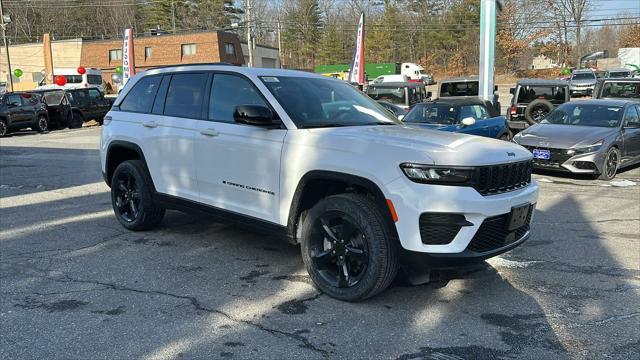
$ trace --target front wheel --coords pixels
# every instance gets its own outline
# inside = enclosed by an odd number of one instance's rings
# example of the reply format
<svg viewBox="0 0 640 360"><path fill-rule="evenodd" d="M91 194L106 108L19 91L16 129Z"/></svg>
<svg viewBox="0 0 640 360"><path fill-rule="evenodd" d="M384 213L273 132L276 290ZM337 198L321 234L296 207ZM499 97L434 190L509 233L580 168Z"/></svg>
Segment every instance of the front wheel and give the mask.
<svg viewBox="0 0 640 360"><path fill-rule="evenodd" d="M0 119L0 137L3 137L7 135L8 131L8 127L6 122L4 119Z"/></svg>
<svg viewBox="0 0 640 360"><path fill-rule="evenodd" d="M116 217L122 226L130 230L136 231L149 230L158 225L164 216L165 209L156 205L153 201L153 188L151 179L142 161L138 160L129 160L121 163L115 170L111 182L111 192L112 204Z"/></svg>
<svg viewBox="0 0 640 360"><path fill-rule="evenodd" d="M309 211L302 224L301 237L301 249L304 264L314 284L323 292L337 299L347 301L360 301L375 295L388 287L395 277L398 268L397 243L388 226L382 211L373 201L365 196L356 194L341 194L328 197L320 201Z"/></svg>
<svg viewBox="0 0 640 360"><path fill-rule="evenodd" d="M599 179L604 180L612 180L616 175L619 166L620 160L620 152L618 148L613 147L609 149L605 157L604 162L602 168L602 172L599 176Z"/></svg>

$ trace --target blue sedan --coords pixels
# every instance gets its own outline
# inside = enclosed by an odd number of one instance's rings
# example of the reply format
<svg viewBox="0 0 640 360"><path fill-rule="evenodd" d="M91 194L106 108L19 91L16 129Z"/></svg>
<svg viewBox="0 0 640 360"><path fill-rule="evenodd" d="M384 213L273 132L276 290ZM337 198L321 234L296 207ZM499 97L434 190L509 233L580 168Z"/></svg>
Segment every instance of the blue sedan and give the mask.
<svg viewBox="0 0 640 360"><path fill-rule="evenodd" d="M403 122L410 126L445 131L456 132L495 138L509 141L512 137L507 125L505 116L500 116L490 104L475 97L464 98L448 99L438 99L424 103L416 104L412 110L404 117Z"/></svg>

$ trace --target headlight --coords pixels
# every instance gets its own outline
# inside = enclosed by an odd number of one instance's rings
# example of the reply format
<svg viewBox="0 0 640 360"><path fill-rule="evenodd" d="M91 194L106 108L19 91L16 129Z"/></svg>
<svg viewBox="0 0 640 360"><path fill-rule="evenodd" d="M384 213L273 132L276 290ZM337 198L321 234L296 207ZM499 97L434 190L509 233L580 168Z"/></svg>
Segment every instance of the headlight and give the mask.
<svg viewBox="0 0 640 360"><path fill-rule="evenodd" d="M446 184L457 185L461 185L472 182L475 171L475 168L469 167L447 167L426 165L403 163L400 166L405 175L412 181L420 183Z"/></svg>
<svg viewBox="0 0 640 360"><path fill-rule="evenodd" d="M576 148L572 148L568 150L567 149L567 154L570 155L575 155L589 153L594 152L600 149L604 143L604 139L602 139L589 146Z"/></svg>

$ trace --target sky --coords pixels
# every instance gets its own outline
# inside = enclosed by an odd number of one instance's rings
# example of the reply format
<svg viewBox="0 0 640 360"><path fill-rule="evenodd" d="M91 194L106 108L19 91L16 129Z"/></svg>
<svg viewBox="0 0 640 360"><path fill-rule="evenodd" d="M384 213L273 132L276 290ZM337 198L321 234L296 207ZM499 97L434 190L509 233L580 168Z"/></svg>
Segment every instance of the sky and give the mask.
<svg viewBox="0 0 640 360"><path fill-rule="evenodd" d="M591 14L594 17L611 17L617 15L623 11L627 11L635 15L640 15L640 0L594 0L593 3L594 5Z"/></svg>

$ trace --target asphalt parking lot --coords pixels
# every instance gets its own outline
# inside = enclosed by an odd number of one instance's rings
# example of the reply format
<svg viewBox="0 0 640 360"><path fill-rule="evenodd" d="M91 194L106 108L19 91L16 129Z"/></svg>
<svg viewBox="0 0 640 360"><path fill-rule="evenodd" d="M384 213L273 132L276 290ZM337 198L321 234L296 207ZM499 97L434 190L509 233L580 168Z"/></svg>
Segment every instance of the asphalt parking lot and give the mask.
<svg viewBox="0 0 640 360"><path fill-rule="evenodd" d="M439 281L414 288L398 282L381 295L362 303L343 303L321 294L311 286L296 246L197 216L170 211L158 230L141 233L126 232L113 217L108 189L101 179L98 150L99 127L42 134L22 133L0 140L0 359L120 358L167 359L212 358L290 359L295 358L395 359L594 358L632 359L640 357L640 167L621 173L615 180L628 180L627 185L546 174L535 174L541 188L531 239L522 246L471 270L439 273Z"/></svg>

